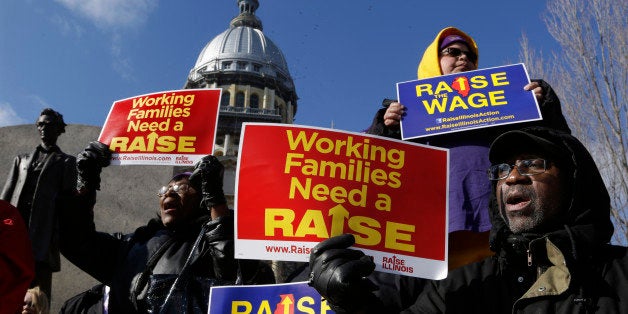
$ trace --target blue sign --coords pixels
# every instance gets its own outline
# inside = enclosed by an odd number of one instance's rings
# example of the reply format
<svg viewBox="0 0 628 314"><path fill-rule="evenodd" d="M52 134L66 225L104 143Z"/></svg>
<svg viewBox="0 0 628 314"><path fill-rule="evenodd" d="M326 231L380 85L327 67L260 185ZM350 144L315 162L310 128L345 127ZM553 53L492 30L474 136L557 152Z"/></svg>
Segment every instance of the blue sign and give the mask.
<svg viewBox="0 0 628 314"><path fill-rule="evenodd" d="M310 314L314 313L319 314L334 314L327 303L316 290L308 285L307 282L292 283L269 285L227 286L217 286L211 288L209 302L209 314L222 314L226 313L239 314Z"/></svg>
<svg viewBox="0 0 628 314"><path fill-rule="evenodd" d="M542 119L537 101L532 91L527 91L522 88L530 82L526 69L523 64L511 65L452 74L412 81L397 83L398 101L406 107L406 113L401 122L402 139L409 139L507 124L538 120Z"/></svg>

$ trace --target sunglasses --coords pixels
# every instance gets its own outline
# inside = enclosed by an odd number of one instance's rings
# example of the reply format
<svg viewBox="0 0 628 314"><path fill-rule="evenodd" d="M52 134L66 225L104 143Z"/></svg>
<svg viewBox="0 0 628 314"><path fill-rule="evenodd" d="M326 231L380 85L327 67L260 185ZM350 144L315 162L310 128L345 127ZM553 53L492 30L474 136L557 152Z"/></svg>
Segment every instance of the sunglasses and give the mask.
<svg viewBox="0 0 628 314"><path fill-rule="evenodd" d="M447 47L449 48L444 48L441 52L442 55L446 55L454 57L458 57L462 54L464 54L471 62L475 63L477 60L477 56L474 52L470 51L464 51L460 49L451 47Z"/></svg>

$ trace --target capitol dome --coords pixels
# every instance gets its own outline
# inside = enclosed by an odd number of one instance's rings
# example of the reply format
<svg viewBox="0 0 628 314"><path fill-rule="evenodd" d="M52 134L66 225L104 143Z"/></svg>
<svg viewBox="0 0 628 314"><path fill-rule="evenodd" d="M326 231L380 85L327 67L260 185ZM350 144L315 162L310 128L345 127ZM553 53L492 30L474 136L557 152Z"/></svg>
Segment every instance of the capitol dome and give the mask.
<svg viewBox="0 0 628 314"><path fill-rule="evenodd" d="M262 31L262 23L255 14L259 4L258 0L237 0L239 15L232 19L227 29L209 41L200 53L195 64L190 71L184 89L221 88L222 92L214 155L237 156L242 123L247 122L276 123L293 123L297 110L297 97L294 84L288 69L287 61L280 49Z"/></svg>
<svg viewBox="0 0 628 314"><path fill-rule="evenodd" d="M294 85L288 69L288 65L282 52L262 31L262 24L254 14L259 4L256 0L241 0L237 2L240 7L240 14L230 22L230 28L221 33L209 42L200 53L195 65L189 74L188 81L198 81L205 75L213 73L223 73L236 72L242 74L246 73L263 77L273 78L285 88L294 89Z"/></svg>

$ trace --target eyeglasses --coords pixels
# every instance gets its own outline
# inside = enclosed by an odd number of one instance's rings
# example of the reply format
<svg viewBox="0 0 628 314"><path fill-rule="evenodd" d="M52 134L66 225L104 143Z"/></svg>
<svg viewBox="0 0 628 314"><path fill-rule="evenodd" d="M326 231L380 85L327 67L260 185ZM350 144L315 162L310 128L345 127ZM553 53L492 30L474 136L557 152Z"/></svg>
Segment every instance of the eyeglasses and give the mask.
<svg viewBox="0 0 628 314"><path fill-rule="evenodd" d="M454 57L458 57L462 54L464 54L470 61L475 63L477 59L477 55L472 51L464 51L460 49L451 47L447 47L449 48L444 48L441 52L442 55L448 55Z"/></svg>
<svg viewBox="0 0 628 314"><path fill-rule="evenodd" d="M489 167L488 172L488 176L490 180L499 180L507 178L515 166L519 174L525 176L530 176L546 172L547 166L547 161L543 159L528 159L526 160L521 160L514 165L510 165L505 163L493 165Z"/></svg>
<svg viewBox="0 0 628 314"><path fill-rule="evenodd" d="M168 186L163 186L159 189L157 194L160 198L165 196L171 190L181 196L185 194L190 188L188 184L174 184L176 185Z"/></svg>

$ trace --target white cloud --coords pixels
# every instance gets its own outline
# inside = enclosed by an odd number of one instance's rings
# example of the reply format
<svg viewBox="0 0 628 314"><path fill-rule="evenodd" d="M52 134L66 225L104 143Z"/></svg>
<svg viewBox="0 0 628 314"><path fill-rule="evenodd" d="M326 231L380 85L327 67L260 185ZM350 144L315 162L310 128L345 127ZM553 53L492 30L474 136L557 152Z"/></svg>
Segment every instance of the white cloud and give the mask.
<svg viewBox="0 0 628 314"><path fill-rule="evenodd" d="M33 105L33 107L40 109L47 108L51 107L47 101L43 98L39 96L34 94L29 94L31 95L26 95L27 102Z"/></svg>
<svg viewBox="0 0 628 314"><path fill-rule="evenodd" d="M25 124L27 121L24 119L18 116L17 114L9 103L0 103L0 127L4 126L8 126L21 124Z"/></svg>
<svg viewBox="0 0 628 314"><path fill-rule="evenodd" d="M111 65L113 70L119 74L125 81L134 81L134 75L133 62L124 52L124 41L122 37L126 29L137 29L143 26L151 13L156 9L159 0L55 0L74 14L85 18L95 25L102 31L112 37L111 38L110 52L112 57ZM86 30L78 24L74 22L70 19L53 17L52 20L61 30L65 34L73 34L80 38Z"/></svg>
<svg viewBox="0 0 628 314"><path fill-rule="evenodd" d="M146 20L148 16L157 6L158 0L55 0L59 3L76 13L87 18L99 27L107 29L111 28L115 29L129 27L136 27L142 25Z"/></svg>
<svg viewBox="0 0 628 314"><path fill-rule="evenodd" d="M113 61L112 66L115 71L124 79L128 81L134 81L134 70L132 65L132 61L127 57L124 56L122 48L121 38L119 34L114 34L112 38L111 53L113 57Z"/></svg>
<svg viewBox="0 0 628 314"><path fill-rule="evenodd" d="M68 19L64 18L59 15L55 14L50 19L53 24L57 25L63 35L73 35L80 38L85 31L84 28L73 20Z"/></svg>

